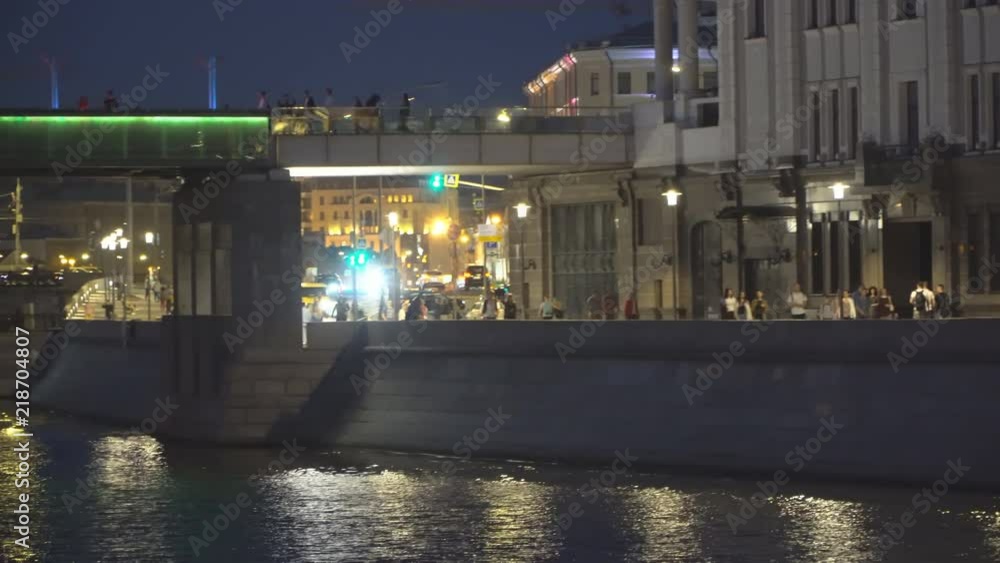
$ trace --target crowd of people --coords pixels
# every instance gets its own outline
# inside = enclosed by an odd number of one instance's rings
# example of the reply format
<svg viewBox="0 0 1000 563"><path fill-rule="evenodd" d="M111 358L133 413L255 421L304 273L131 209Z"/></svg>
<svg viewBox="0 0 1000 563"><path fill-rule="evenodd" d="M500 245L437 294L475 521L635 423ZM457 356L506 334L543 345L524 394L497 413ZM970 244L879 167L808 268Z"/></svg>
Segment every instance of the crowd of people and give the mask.
<svg viewBox="0 0 1000 563"><path fill-rule="evenodd" d="M823 297L817 309L816 318L821 320L900 319L900 313L887 288L867 287L861 285L853 292L845 290ZM910 295L909 302L915 319L944 318L955 316L955 303L942 284L936 285L936 291L932 291L928 282L918 282ZM756 320L778 317L778 313L769 314L770 306L763 291L757 290L751 300L743 290L737 296L732 289L726 288L721 304L722 318L726 320ZM789 316L793 319L806 319L810 299L803 291L800 284L795 283L786 300Z"/></svg>
<svg viewBox="0 0 1000 563"><path fill-rule="evenodd" d="M353 109L349 117L353 121L356 133L380 130L383 115L382 98L378 93L373 93L364 101L356 95L353 101ZM339 107L332 88L326 87L325 96L321 105L317 104L316 100L309 90L304 91L301 104L294 96L287 93L283 94L277 101L276 108L330 108ZM408 93L404 92L399 105L399 119L397 128L401 131L409 131L409 125L412 99ZM257 93L257 110L271 111L272 107L267 91L262 90Z"/></svg>

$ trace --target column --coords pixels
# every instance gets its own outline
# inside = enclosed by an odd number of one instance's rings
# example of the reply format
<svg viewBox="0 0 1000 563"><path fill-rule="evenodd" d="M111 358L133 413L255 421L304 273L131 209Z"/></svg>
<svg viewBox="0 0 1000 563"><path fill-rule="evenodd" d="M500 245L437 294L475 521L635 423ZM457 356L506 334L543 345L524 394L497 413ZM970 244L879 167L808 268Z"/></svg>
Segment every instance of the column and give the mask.
<svg viewBox="0 0 1000 563"><path fill-rule="evenodd" d="M225 170L209 174L187 174L182 188L173 195L174 316L164 318L165 346L165 374L170 386L182 396L218 396L222 390L223 367L250 348L299 349L302 337L301 290L302 269L300 192L298 184L285 180L239 177Z"/></svg>
<svg viewBox="0 0 1000 563"><path fill-rule="evenodd" d="M653 9L656 83L656 91L657 99L663 103L664 111L664 121L668 122L673 120L673 75L672 71L673 63L673 40L674 0L654 0Z"/></svg>
<svg viewBox="0 0 1000 563"><path fill-rule="evenodd" d="M837 284L839 289L852 291L857 288L851 287L850 280L850 242L851 238L849 217L850 219L850 213L846 211L841 211L838 215L839 226L838 231L838 244L839 256L833 258L840 261L839 274L840 280L834 280Z"/></svg>
<svg viewBox="0 0 1000 563"><path fill-rule="evenodd" d="M697 0L678 0L679 10L679 34L678 43L679 47L680 83L680 91L686 101L695 96L695 92L699 89L699 53L697 37L699 13Z"/></svg>
<svg viewBox="0 0 1000 563"><path fill-rule="evenodd" d="M802 285L803 291L807 293L811 291L810 271L811 259L810 222L810 214L807 202L807 193L804 183L798 174L792 174L790 178L794 181L796 233L796 267L797 281ZM812 236L819 236L818 233Z"/></svg>

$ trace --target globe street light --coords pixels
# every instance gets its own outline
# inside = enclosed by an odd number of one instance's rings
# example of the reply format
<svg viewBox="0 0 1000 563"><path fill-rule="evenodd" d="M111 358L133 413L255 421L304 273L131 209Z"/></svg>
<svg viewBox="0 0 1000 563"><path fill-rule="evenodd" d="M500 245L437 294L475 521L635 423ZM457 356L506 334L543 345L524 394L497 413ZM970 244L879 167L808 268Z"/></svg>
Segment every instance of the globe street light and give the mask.
<svg viewBox="0 0 1000 563"><path fill-rule="evenodd" d="M673 188L671 188L662 194L666 199L667 204L673 211L672 215L673 223L673 238L672 291L674 320L678 320L679 316L678 311L678 292L679 278L678 274L679 262L678 240L679 236L678 209L679 199L681 192Z"/></svg>
<svg viewBox="0 0 1000 563"><path fill-rule="evenodd" d="M845 196L845 192L849 187L848 185L841 183L837 183L831 186L831 191L832 189L834 195L834 199L838 200L842 200Z"/></svg>
<svg viewBox="0 0 1000 563"><path fill-rule="evenodd" d="M155 236L153 232L146 232L144 236L146 244L153 244L155 240Z"/></svg>

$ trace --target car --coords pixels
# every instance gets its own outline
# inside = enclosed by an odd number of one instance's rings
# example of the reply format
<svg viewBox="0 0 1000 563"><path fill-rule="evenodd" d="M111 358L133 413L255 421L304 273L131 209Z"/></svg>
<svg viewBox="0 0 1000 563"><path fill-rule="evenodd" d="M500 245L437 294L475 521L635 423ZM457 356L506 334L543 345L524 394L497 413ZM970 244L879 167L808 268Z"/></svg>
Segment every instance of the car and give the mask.
<svg viewBox="0 0 1000 563"><path fill-rule="evenodd" d="M443 286L448 286L452 281L452 276L449 274L445 274L438 270L427 270L418 278L418 287L422 289L426 287L430 284L433 284Z"/></svg>
<svg viewBox="0 0 1000 563"><path fill-rule="evenodd" d="M436 282L427 282L422 285L421 290L423 292L426 294L438 294L446 292L446 286L444 283Z"/></svg>
<svg viewBox="0 0 1000 563"><path fill-rule="evenodd" d="M466 268L464 275L464 286L466 289L475 288L481 288L485 286L490 275L485 266L477 265L471 265Z"/></svg>

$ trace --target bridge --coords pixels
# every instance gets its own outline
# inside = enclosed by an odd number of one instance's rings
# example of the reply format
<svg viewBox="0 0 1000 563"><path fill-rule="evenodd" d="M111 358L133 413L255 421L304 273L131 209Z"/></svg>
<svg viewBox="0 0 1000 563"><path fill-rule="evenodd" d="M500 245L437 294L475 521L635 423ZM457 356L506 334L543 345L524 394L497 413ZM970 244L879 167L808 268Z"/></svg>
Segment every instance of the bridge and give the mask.
<svg viewBox="0 0 1000 563"><path fill-rule="evenodd" d="M446 166L449 172L469 174L517 174L550 173L565 170L628 167L633 158L631 113L627 110L609 108L565 111L518 108L492 108L460 113L428 110L412 115L403 108L281 108L272 112L168 112L117 114L48 111L40 112L0 111L0 167L7 175L72 175L113 176L130 173L167 176L226 168L230 162L238 162L243 169L288 169L292 177L316 176L420 175L433 173Z"/></svg>
<svg viewBox="0 0 1000 563"><path fill-rule="evenodd" d="M191 112L177 113L163 112L131 115L46 111L42 112L0 112L0 168L9 175L117 175L124 171L143 170L149 173L172 173L178 169L201 170L224 167L227 161L237 159L262 167L272 166L269 147L270 120L267 114L234 113L224 114Z"/></svg>

